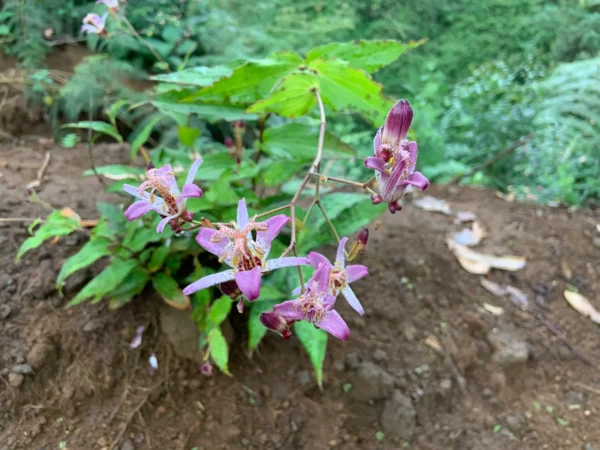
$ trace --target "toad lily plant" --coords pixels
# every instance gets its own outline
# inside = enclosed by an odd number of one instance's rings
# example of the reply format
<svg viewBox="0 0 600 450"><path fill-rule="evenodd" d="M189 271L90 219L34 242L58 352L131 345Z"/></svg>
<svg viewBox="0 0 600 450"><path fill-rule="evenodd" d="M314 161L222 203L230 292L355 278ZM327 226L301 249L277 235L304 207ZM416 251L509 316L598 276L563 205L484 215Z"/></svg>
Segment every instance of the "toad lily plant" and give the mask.
<svg viewBox="0 0 600 450"><path fill-rule="evenodd" d="M309 259L302 257L283 257L267 260L273 241L290 219L284 215L278 215L270 218L263 222L257 222L255 218L249 218L245 199L241 199L238 204L237 221L217 225L218 229L207 227L201 227L196 239L200 246L218 257L220 262L224 262L233 269L228 270L204 277L186 287L183 292L187 295L214 285L227 282L234 279L242 293L249 302L259 298L262 275L276 269L310 264Z"/></svg>

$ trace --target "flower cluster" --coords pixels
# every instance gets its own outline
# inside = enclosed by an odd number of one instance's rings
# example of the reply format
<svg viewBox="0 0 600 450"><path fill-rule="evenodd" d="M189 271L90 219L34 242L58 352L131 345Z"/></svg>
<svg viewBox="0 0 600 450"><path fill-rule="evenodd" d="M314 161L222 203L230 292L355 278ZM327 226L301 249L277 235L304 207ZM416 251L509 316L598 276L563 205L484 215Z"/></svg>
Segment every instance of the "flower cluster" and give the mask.
<svg viewBox="0 0 600 450"><path fill-rule="evenodd" d="M105 24L109 13L108 12L100 16L94 13L89 13L84 17L81 31L90 34L106 35L107 32ZM119 9L120 4L119 0L97 0L95 4L104 4L108 9L108 11L112 14L116 13Z"/></svg>
<svg viewBox="0 0 600 450"><path fill-rule="evenodd" d="M384 202L388 203L389 212L394 213L402 209L398 202L404 195L410 184L424 191L429 185L428 179L421 173L415 170L418 149L416 142L407 140L407 135L413 119L413 110L408 101L402 99L389 111L385 124L379 130L374 139L374 156L365 159L365 166L375 170L375 175L379 185L379 192L371 197L374 205Z"/></svg>
<svg viewBox="0 0 600 450"><path fill-rule="evenodd" d="M260 222L259 216L250 217L245 199L239 200L236 220L225 223L213 223L205 219L197 222L186 208L186 199L202 197L202 190L193 182L203 159L197 159L191 166L182 189L178 187L173 169L169 164L157 169L151 166L147 171L147 179L138 186L124 185L123 190L139 199L126 210L125 215L128 220L134 220L151 211L157 212L162 217L156 232L162 232L167 223L176 234L184 233L186 225L188 230L200 228L195 240L201 247L218 257L219 262L226 264L230 268L201 278L182 289L185 296L218 284L224 294L238 301L238 311L243 312L244 300L251 302L259 298L263 276L276 269L311 265L313 274L306 283L293 291L294 298L274 306L273 310L264 312L259 316L262 324L287 339L291 336L290 326L295 322L304 320L342 340L346 340L350 333L348 325L334 308L340 293L358 314L364 314L363 307L349 284L368 275L368 268L363 265L345 265L347 261L365 252L368 238L368 229L362 230L346 256L347 237L340 239L333 264L321 253L311 252L305 257L285 256L269 259L269 254L274 240L291 220L285 214L278 214ZM373 204L387 202L389 210L393 213L402 209L398 202L411 184L424 191L430 183L420 172L416 172L417 143L406 140L414 112L407 101L400 101L390 111L384 125L377 133L374 140L374 156L365 159L365 165L375 170L379 191L372 196ZM237 125L235 146L241 148L242 125ZM142 327L135 344L141 340ZM108 6L119 3L103 1Z"/></svg>

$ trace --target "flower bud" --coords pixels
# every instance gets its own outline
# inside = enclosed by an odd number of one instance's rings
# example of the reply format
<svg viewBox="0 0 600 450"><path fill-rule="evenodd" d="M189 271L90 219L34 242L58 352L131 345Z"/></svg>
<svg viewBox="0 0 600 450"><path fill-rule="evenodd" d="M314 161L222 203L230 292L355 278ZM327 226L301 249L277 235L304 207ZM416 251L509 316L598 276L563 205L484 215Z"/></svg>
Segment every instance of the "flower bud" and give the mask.
<svg viewBox="0 0 600 450"><path fill-rule="evenodd" d="M267 328L278 333L285 339L289 339L291 336L291 332L289 328L290 322L286 319L280 315L273 311L269 311L261 313L260 318L260 322Z"/></svg>
<svg viewBox="0 0 600 450"><path fill-rule="evenodd" d="M349 252L347 260L351 261L359 255L363 255L365 253L369 235L369 231L367 227L361 229L357 236L357 239L353 243Z"/></svg>
<svg viewBox="0 0 600 450"><path fill-rule="evenodd" d="M372 204L375 205L379 204L383 202L383 199L380 194L375 194L371 196Z"/></svg>
<svg viewBox="0 0 600 450"><path fill-rule="evenodd" d="M230 136L226 136L224 139L224 145L229 149L233 149L234 147L234 141Z"/></svg>
<svg viewBox="0 0 600 450"><path fill-rule="evenodd" d="M232 280L220 284L219 287L223 294L229 297L233 300L237 300L242 294L242 293L236 281Z"/></svg>
<svg viewBox="0 0 600 450"><path fill-rule="evenodd" d="M388 208L391 213L394 214L398 211L400 211L402 210L402 206L399 205L397 201L393 201L395 202L391 202L388 204Z"/></svg>
<svg viewBox="0 0 600 450"><path fill-rule="evenodd" d="M206 361L201 365L200 370L203 376L211 377L213 374L213 366L209 363L211 362Z"/></svg>

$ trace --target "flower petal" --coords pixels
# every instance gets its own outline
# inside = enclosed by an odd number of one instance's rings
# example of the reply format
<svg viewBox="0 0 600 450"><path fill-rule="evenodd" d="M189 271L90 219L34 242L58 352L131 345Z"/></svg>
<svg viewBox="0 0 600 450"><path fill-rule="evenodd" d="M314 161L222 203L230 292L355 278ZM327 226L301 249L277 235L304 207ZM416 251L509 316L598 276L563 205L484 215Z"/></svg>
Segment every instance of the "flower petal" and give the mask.
<svg viewBox="0 0 600 450"><path fill-rule="evenodd" d="M338 265L342 268L346 267L345 266L345 244L347 243L348 239L349 238L345 237L340 240L337 251L336 258L336 265Z"/></svg>
<svg viewBox="0 0 600 450"><path fill-rule="evenodd" d="M213 229L205 227L202 227L199 232L196 238L197 243L206 250L219 257L220 259L227 251L227 247L230 242L230 239L223 239L218 242L213 242L211 239L217 231ZM231 266L231 256L229 254L224 260Z"/></svg>
<svg viewBox="0 0 600 450"><path fill-rule="evenodd" d="M170 164L166 164L160 168L156 169L156 174L157 178L160 178L162 184L168 188L170 194L176 197L180 196L180 193L175 176L174 170Z"/></svg>
<svg viewBox="0 0 600 450"><path fill-rule="evenodd" d="M351 283L368 275L368 268L363 265L351 265L346 268L346 275L347 283Z"/></svg>
<svg viewBox="0 0 600 450"><path fill-rule="evenodd" d="M177 203L180 204L184 199L191 198L201 198L203 194L202 190L194 184L189 184L185 183L183 187L181 194L177 199Z"/></svg>
<svg viewBox="0 0 600 450"><path fill-rule="evenodd" d="M287 319L294 320L300 320L304 319L304 314L301 308L301 300L289 300L274 306L274 312Z"/></svg>
<svg viewBox="0 0 600 450"><path fill-rule="evenodd" d="M156 229L157 233L162 233L164 229L164 228L170 220L177 218L180 215L178 214L174 214L176 215L171 215L164 218L158 224Z"/></svg>
<svg viewBox="0 0 600 450"><path fill-rule="evenodd" d="M243 228L247 225L249 221L249 217L247 208L246 203L244 198L243 198L238 201L237 217L237 225L239 229Z"/></svg>
<svg viewBox="0 0 600 450"><path fill-rule="evenodd" d="M413 110L408 101L404 100L400 100L391 108L387 116L383 131L382 142L393 146L397 146L401 140L405 139L411 124L413 117Z"/></svg>
<svg viewBox="0 0 600 450"><path fill-rule="evenodd" d="M417 162L418 148L417 143L413 141L409 141L411 142L408 142L408 148L410 164L411 168L415 167Z"/></svg>
<svg viewBox="0 0 600 450"><path fill-rule="evenodd" d="M404 182L401 183L404 184L409 184L414 186L420 189L421 190L426 190L429 186L430 183L428 179L420 172L417 171L410 175L410 177Z"/></svg>
<svg viewBox="0 0 600 450"><path fill-rule="evenodd" d="M183 289L183 293L186 295L190 295L198 291L217 284L232 280L236 277L233 270L225 270L227 271L220 272L203 277Z"/></svg>
<svg viewBox="0 0 600 450"><path fill-rule="evenodd" d="M299 286L293 290L292 293L293 296L297 296L301 294L302 291L301 286ZM306 286L312 281L312 278L308 280L306 284L305 282L305 288L306 290Z"/></svg>
<svg viewBox="0 0 600 450"><path fill-rule="evenodd" d="M81 28L81 32L85 32L93 34L99 33L98 32L97 28L93 26L88 24L84 24Z"/></svg>
<svg viewBox="0 0 600 450"><path fill-rule="evenodd" d="M364 162L365 167L376 170L376 171L381 172L385 172L385 162L382 158L376 157L368 157Z"/></svg>
<svg viewBox="0 0 600 450"><path fill-rule="evenodd" d="M307 257L309 260L311 265L315 270L319 268L320 264L323 264L327 266L331 267L331 264L327 258L323 255L317 252L312 252L308 253Z"/></svg>
<svg viewBox="0 0 600 450"><path fill-rule="evenodd" d="M191 165L186 178L185 184L192 184L196 176L198 169L203 162L203 158L199 158L194 161L192 165Z"/></svg>
<svg viewBox="0 0 600 450"><path fill-rule="evenodd" d="M248 301L252 301L258 298L260 294L261 280L261 268L258 266L253 269L248 271L239 271L235 273L235 279L240 289Z"/></svg>
<svg viewBox="0 0 600 450"><path fill-rule="evenodd" d="M348 326L340 315L334 310L330 310L323 319L316 323L317 326L322 329L339 339L345 341L348 337L350 335L350 331Z"/></svg>
<svg viewBox="0 0 600 450"><path fill-rule="evenodd" d="M263 267L262 271L267 272L278 269L286 267L290 267L302 265L309 265L310 261L306 258L302 257L282 257L266 261Z"/></svg>
<svg viewBox="0 0 600 450"><path fill-rule="evenodd" d="M126 210L124 214L126 219L130 221L134 220L144 215L150 211L153 210L153 206L148 202L144 200L140 200L135 202Z"/></svg>
<svg viewBox="0 0 600 450"><path fill-rule="evenodd" d="M364 313L364 310L360 302L356 296L351 288L347 286L341 291L350 306L361 315L365 314Z"/></svg>
<svg viewBox="0 0 600 450"><path fill-rule="evenodd" d="M393 169L390 177L384 181L382 176L382 182L380 188L380 193L384 200L384 201L388 202L392 200L393 195L405 169L406 165L406 161L400 161Z"/></svg>
<svg viewBox="0 0 600 450"><path fill-rule="evenodd" d="M265 258L269 254L271 246L272 241L277 237L281 230L290 220L290 218L284 215L277 215L266 220L263 224L265 224L268 230L264 231L257 231L256 236L256 243L261 249L264 253Z"/></svg>
<svg viewBox="0 0 600 450"><path fill-rule="evenodd" d="M325 296L325 298L323 300L323 306L328 310L332 310L335 305L336 301L336 296L329 294Z"/></svg>
<svg viewBox="0 0 600 450"><path fill-rule="evenodd" d="M374 154L376 155L382 143L382 139L383 127L384 126L380 127L376 134L374 138L373 145L374 143Z"/></svg>
<svg viewBox="0 0 600 450"><path fill-rule="evenodd" d="M318 292L326 292L329 287L329 281L331 269L331 265L325 265L321 264L318 269L314 272L313 277L313 281L308 287L308 289L315 289L315 285L318 286Z"/></svg>
<svg viewBox="0 0 600 450"><path fill-rule="evenodd" d="M169 215L169 210L167 205L162 198L155 195L151 195L147 192L141 192L137 187L127 184L123 184L123 190L134 197L139 198L149 203L155 211L164 216Z"/></svg>

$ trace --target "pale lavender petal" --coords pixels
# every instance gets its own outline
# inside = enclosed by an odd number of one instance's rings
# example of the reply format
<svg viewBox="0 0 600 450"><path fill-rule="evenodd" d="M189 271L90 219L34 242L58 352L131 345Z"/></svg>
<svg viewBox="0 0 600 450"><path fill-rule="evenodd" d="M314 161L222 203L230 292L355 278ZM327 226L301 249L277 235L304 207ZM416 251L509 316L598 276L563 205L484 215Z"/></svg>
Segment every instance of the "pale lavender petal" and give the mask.
<svg viewBox="0 0 600 450"><path fill-rule="evenodd" d="M302 291L301 286L299 286L293 290L292 293L293 296L297 296L301 294ZM305 290L306 288L306 286L312 281L312 277L311 279L309 279L305 285Z"/></svg>
<svg viewBox="0 0 600 450"><path fill-rule="evenodd" d="M123 186L123 190L134 197L141 198L141 193L138 187L133 186L128 184L124 184Z"/></svg>
<svg viewBox="0 0 600 450"><path fill-rule="evenodd" d="M240 289L248 301L252 301L258 298L260 294L261 280L261 268L258 266L253 269L248 271L239 271L235 273L235 279Z"/></svg>
<svg viewBox="0 0 600 450"><path fill-rule="evenodd" d="M202 227L199 232L196 238L197 243L206 250L218 257L222 257L226 252L226 248L230 241L227 237L218 242L214 242L210 240L217 231L213 229L205 227Z"/></svg>
<svg viewBox="0 0 600 450"><path fill-rule="evenodd" d="M348 326L339 314L334 310L330 310L322 320L316 323L317 326L322 329L339 339L344 341L349 337L350 331Z"/></svg>
<svg viewBox="0 0 600 450"><path fill-rule="evenodd" d="M169 210L167 205L162 198L155 195L151 195L147 192L141 192L137 187L127 184L123 184L123 190L134 197L139 198L151 204L153 209L160 214L164 216L169 215Z"/></svg>
<svg viewBox="0 0 600 450"><path fill-rule="evenodd" d="M242 198L238 203L237 216L237 225L239 229L243 228L247 225L249 221L249 217L247 208L246 203L244 198Z"/></svg>
<svg viewBox="0 0 600 450"><path fill-rule="evenodd" d="M174 170L170 164L166 164L160 168L156 169L156 174L161 180L164 185L168 187L170 194L176 197L179 196L180 192L176 180Z"/></svg>
<svg viewBox="0 0 600 450"><path fill-rule="evenodd" d="M376 157L368 157L364 162L365 167L375 170L379 172L385 172L385 162L382 158Z"/></svg>
<svg viewBox="0 0 600 450"><path fill-rule="evenodd" d="M329 281L331 268L329 265L325 265L321 264L318 269L314 272L313 277L313 283L308 287L311 288L316 283L320 292L327 291L329 286Z"/></svg>
<svg viewBox="0 0 600 450"><path fill-rule="evenodd" d="M420 189L421 190L426 190L429 186L429 180L420 172L417 171L410 175L410 176L406 182L402 183L410 184Z"/></svg>
<svg viewBox="0 0 600 450"><path fill-rule="evenodd" d="M306 258L302 257L282 257L266 261L263 267L262 271L267 272L281 268L297 266L302 265L309 265L310 261Z"/></svg>
<svg viewBox="0 0 600 450"><path fill-rule="evenodd" d="M153 206L145 200L140 200L135 202L126 210L124 214L126 219L130 221L134 220L142 216L152 210L153 210Z"/></svg>
<svg viewBox="0 0 600 450"><path fill-rule="evenodd" d="M348 239L349 238L345 237L340 240L337 251L336 258L336 265L340 266L342 268L346 267L345 266L345 244L347 243Z"/></svg>
<svg viewBox="0 0 600 450"><path fill-rule="evenodd" d="M327 258L323 255L317 252L312 252L308 253L307 257L309 260L311 265L315 270L319 268L320 264L323 264L327 266L331 267L331 264Z"/></svg>
<svg viewBox="0 0 600 450"><path fill-rule="evenodd" d="M301 320L304 318L304 314L302 311L302 302L299 300L289 300L274 306L274 312L287 319L294 320Z"/></svg>
<svg viewBox="0 0 600 450"><path fill-rule="evenodd" d="M416 165L417 161L418 149L417 143L413 141L409 141L411 142L408 142L408 149L410 161L410 167L414 169Z"/></svg>
<svg viewBox="0 0 600 450"><path fill-rule="evenodd" d="M158 369L158 361L156 356L153 352L149 358L149 364L151 368L151 369L156 370Z"/></svg>
<svg viewBox="0 0 600 450"><path fill-rule="evenodd" d="M382 140L383 127L380 127L376 134L374 138L373 145L374 143L374 154L376 155L382 143L381 138Z"/></svg>
<svg viewBox="0 0 600 450"><path fill-rule="evenodd" d="M363 265L351 265L346 268L346 278L348 283L351 283L368 275L368 268Z"/></svg>
<svg viewBox="0 0 600 450"><path fill-rule="evenodd" d="M96 27L100 27L103 23L102 18L96 14L92 13L89 13L84 17L83 22L85 24L91 24L95 26Z"/></svg>
<svg viewBox="0 0 600 450"><path fill-rule="evenodd" d="M184 184L181 194L177 199L177 203L180 204L184 199L191 198L201 198L203 194L202 190L194 184Z"/></svg>
<svg viewBox="0 0 600 450"><path fill-rule="evenodd" d="M145 327L143 326L139 326L138 328L137 326L136 334L130 344L130 348L135 349L139 347L141 345L142 341L143 331L144 333Z"/></svg>
<svg viewBox="0 0 600 450"><path fill-rule="evenodd" d="M95 34L98 32L97 28L93 26L88 24L84 24L81 28L81 32L85 32L93 34Z"/></svg>
<svg viewBox="0 0 600 450"><path fill-rule="evenodd" d="M336 301L336 297L333 295L329 294L325 296L325 298L323 300L323 306L328 310L332 310L335 305Z"/></svg>
<svg viewBox="0 0 600 450"><path fill-rule="evenodd" d="M192 184L196 176L198 169L204 160L201 158L199 158L194 161L189 170L186 179L185 184Z"/></svg>
<svg viewBox="0 0 600 450"><path fill-rule="evenodd" d="M270 251L272 241L277 237L281 230L290 220L290 218L284 215L278 215L267 219L264 223L268 229L265 231L258 231L256 234L256 244L261 248L264 253L264 257L266 258Z"/></svg>
<svg viewBox="0 0 600 450"><path fill-rule="evenodd" d="M390 177L381 185L380 189L381 189L380 193L384 200L384 201L389 202L392 198L397 186L404 171L406 165L405 161L400 161L394 168Z"/></svg>
<svg viewBox="0 0 600 450"><path fill-rule="evenodd" d="M413 117L413 110L407 100L400 100L391 108L387 116L383 131L382 142L393 146L397 146L401 140L405 139L411 124Z"/></svg>
<svg viewBox="0 0 600 450"><path fill-rule="evenodd" d="M364 310L360 302L350 287L346 287L341 291L350 306L361 315L365 314L364 313Z"/></svg>
<svg viewBox="0 0 600 450"><path fill-rule="evenodd" d="M176 215L171 215L166 217L159 222L156 229L157 233L162 233L164 229L164 228L170 220L177 218L180 215L178 214L174 214Z"/></svg>
<svg viewBox="0 0 600 450"><path fill-rule="evenodd" d="M185 295L189 295L200 290L213 286L217 284L232 280L235 278L234 270L225 270L227 271L220 272L203 277L183 289L183 292Z"/></svg>

